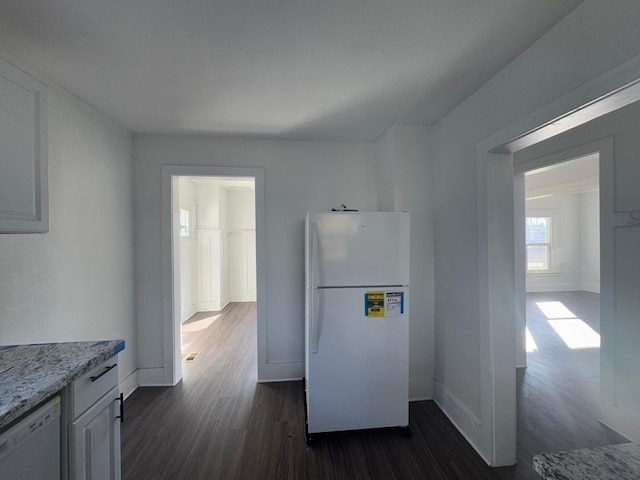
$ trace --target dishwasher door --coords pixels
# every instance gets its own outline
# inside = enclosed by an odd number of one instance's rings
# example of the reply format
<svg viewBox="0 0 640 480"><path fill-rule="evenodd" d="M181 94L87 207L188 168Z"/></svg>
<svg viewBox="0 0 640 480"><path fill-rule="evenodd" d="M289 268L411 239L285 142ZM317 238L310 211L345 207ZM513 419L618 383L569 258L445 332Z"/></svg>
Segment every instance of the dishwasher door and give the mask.
<svg viewBox="0 0 640 480"><path fill-rule="evenodd" d="M40 407L6 431L0 435L0 480L60 480L60 398L57 397Z"/></svg>

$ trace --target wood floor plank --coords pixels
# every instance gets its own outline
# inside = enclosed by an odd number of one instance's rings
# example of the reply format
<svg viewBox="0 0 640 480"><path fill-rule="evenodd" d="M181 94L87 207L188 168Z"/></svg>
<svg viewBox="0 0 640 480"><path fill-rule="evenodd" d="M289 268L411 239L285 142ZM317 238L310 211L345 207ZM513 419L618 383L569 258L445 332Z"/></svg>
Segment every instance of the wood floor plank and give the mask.
<svg viewBox="0 0 640 480"><path fill-rule="evenodd" d="M532 457L539 453L620 443L629 441L598 422L599 388L599 348L571 350L551 326L537 303L542 302L561 302L566 308L596 331L600 332L599 294L589 292L527 293L527 325L538 347L538 351L527 354L528 367L517 371L517 411L518 445L517 449L518 463L516 467L498 470L503 479L540 480L532 470Z"/></svg>
<svg viewBox="0 0 640 480"><path fill-rule="evenodd" d="M303 386L301 381L257 384L256 367L256 303L233 303L222 312L200 312L185 324L189 331L182 335L187 352L201 352L194 363L183 363L184 379L174 388L139 388L125 403L127 420L122 429L123 480L306 479L343 479L522 480L537 479L531 468L531 456L545 451L622 442L623 438L597 423L597 397L598 379L594 377L594 362L598 362L597 351L572 351L565 346L536 307L535 300L559 298L595 329L599 329L597 298L575 291L575 295L531 296L529 326L541 350L529 356L529 368L518 371L518 466L494 469L488 467L433 401L411 402L410 407L411 438L404 438L396 429L352 432L321 436L310 446L305 444Z"/></svg>

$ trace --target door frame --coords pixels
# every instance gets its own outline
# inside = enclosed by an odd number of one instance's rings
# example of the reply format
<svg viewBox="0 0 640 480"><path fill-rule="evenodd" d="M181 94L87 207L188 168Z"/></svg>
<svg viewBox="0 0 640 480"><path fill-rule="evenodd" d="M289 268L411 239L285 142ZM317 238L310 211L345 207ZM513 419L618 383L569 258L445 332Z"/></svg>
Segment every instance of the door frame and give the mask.
<svg viewBox="0 0 640 480"><path fill-rule="evenodd" d="M513 153L563 133L640 100L640 55L627 62L564 96L478 143L476 152L478 215L479 305L480 340L481 432L485 449L482 453L493 467L516 464L516 379L515 326L516 311L514 235L514 176Z"/></svg>
<svg viewBox="0 0 640 480"><path fill-rule="evenodd" d="M260 379L261 365L266 365L266 240L264 168L247 167L195 166L181 165L162 165L162 259L163 311L163 360L164 380L171 385L177 384L182 379L181 350L180 291L178 225L178 195L173 194L177 191L179 177L187 176L220 177L251 177L255 182L256 246L257 333L257 365L258 379Z"/></svg>

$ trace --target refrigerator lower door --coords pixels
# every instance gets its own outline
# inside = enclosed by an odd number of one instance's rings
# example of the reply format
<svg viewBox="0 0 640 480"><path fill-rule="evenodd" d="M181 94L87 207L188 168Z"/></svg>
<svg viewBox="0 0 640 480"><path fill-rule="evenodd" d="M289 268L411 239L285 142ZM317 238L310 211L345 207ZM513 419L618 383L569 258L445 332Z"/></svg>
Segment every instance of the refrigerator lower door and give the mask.
<svg viewBox="0 0 640 480"><path fill-rule="evenodd" d="M381 291L381 288L325 289L313 291L317 307L315 317L310 319L307 349L307 424L309 434L325 432L401 426L408 426L408 374L409 290L405 287L383 290L404 293L404 313L391 312L396 316L378 317L365 315L365 294L371 290ZM314 346L317 353L311 352Z"/></svg>

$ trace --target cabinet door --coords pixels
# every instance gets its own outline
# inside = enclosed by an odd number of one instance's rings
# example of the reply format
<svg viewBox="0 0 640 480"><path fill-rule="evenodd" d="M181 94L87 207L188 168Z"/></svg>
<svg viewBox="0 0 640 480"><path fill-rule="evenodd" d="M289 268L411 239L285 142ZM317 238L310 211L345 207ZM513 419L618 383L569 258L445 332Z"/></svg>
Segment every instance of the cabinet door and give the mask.
<svg viewBox="0 0 640 480"><path fill-rule="evenodd" d="M0 59L0 233L40 233L48 231L48 187L47 164L47 98L45 85L8 62Z"/></svg>
<svg viewBox="0 0 640 480"><path fill-rule="evenodd" d="M116 417L119 411L119 404L118 389L114 388L74 421L70 425L70 445L69 452L70 476L71 480L120 480L121 476L120 465L120 419Z"/></svg>

